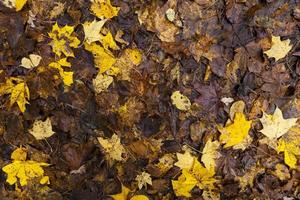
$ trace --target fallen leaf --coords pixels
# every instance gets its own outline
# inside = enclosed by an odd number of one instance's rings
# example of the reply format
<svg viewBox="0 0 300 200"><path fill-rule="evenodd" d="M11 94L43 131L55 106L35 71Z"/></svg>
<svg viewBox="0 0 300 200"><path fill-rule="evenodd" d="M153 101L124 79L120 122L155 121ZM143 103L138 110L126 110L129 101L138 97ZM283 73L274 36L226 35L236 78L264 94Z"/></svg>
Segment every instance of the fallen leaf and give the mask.
<svg viewBox="0 0 300 200"><path fill-rule="evenodd" d="M52 129L51 121L50 118L47 118L44 122L41 120L36 120L33 125L32 129L29 131L37 140L41 140L52 136L55 132Z"/></svg>
<svg viewBox="0 0 300 200"><path fill-rule="evenodd" d="M17 11L23 10L22 9L26 3L28 1L26 0L3 0L1 3L5 6L9 8L15 8L16 12Z"/></svg>
<svg viewBox="0 0 300 200"><path fill-rule="evenodd" d="M38 162L29 160L25 161L24 156L26 160L26 156L23 155L26 154L24 150L17 149L14 151L19 151L17 152L13 152L11 157L13 161L9 164L3 167L2 169L7 175L7 177L6 182L7 182L11 185L15 184L19 180L21 186L23 186L27 185L28 181L31 179L35 178L40 177L40 183L43 184L49 183L49 177L45 176L44 175L44 171L42 167L45 166L49 166L49 164L41 162L42 163ZM21 155L20 157L15 154L19 154ZM20 150L21 151L23 152L20 154Z"/></svg>
<svg viewBox="0 0 300 200"><path fill-rule="evenodd" d="M205 190L204 192L203 190L202 196L204 200L220 200L220 194L216 192L209 190Z"/></svg>
<svg viewBox="0 0 300 200"><path fill-rule="evenodd" d="M58 70L59 73L62 78L63 81L66 86L71 86L73 83L73 72L71 71L65 71L63 67L71 67L71 65L67 60L67 58L63 58L55 62L50 63L49 66L50 67L51 67Z"/></svg>
<svg viewBox="0 0 300 200"><path fill-rule="evenodd" d="M6 94L11 94L10 96L10 100L9 107L10 107L15 103L17 103L18 107L20 108L21 112L25 112L26 108L26 106L24 106L30 102L26 101L29 100L30 96L29 89L26 84L22 78L15 77L11 77L7 79L6 78L6 83L4 83L0 84L0 96Z"/></svg>
<svg viewBox="0 0 300 200"><path fill-rule="evenodd" d="M113 134L113 136L109 139L105 139L101 137L99 137L97 138L100 144L103 148L104 149L108 160L112 161L114 160L119 161L123 161L124 159L121 155L125 153L125 150L122 144L121 143L119 136L115 134Z"/></svg>
<svg viewBox="0 0 300 200"><path fill-rule="evenodd" d="M265 171L265 169L261 167L254 165L256 166L252 166L251 169L250 169L246 172L244 176L241 177L237 176L236 179L240 181L239 182L243 190L247 187L248 184L251 187L253 187L253 182L256 176L261 173Z"/></svg>
<svg viewBox="0 0 300 200"><path fill-rule="evenodd" d="M92 4L90 8L91 11L99 18L104 19L110 19L118 15L118 13L120 9L121 8L112 6L110 0L92 0Z"/></svg>
<svg viewBox="0 0 300 200"><path fill-rule="evenodd" d="M122 189L121 193L113 195L110 195L110 197L111 197L115 200L127 200L128 195L130 191L131 190L126 187L122 185Z"/></svg>
<svg viewBox="0 0 300 200"><path fill-rule="evenodd" d="M73 54L72 48L78 48L78 47L80 43L79 39L75 36L71 36L74 35L74 28L73 26L69 26L67 25L61 28L61 26L60 28L56 22L54 26L53 24L52 30L49 34L48 32L49 37L53 40L49 43L52 47L53 52L60 57L63 53L66 57L74 57L74 52Z"/></svg>
<svg viewBox="0 0 300 200"><path fill-rule="evenodd" d="M230 108L229 115L230 119L233 120L235 115L235 113L243 113L245 108L245 104L244 102L240 100L241 101L237 101L232 104Z"/></svg>
<svg viewBox="0 0 300 200"><path fill-rule="evenodd" d="M132 200L149 200L149 198L147 196L143 195L134 195L134 196L129 199Z"/></svg>
<svg viewBox="0 0 300 200"><path fill-rule="evenodd" d="M138 183L139 190L140 188L141 190L143 186L147 187L147 184L152 185L152 179L149 173L145 172L143 172L139 175L137 175L135 179Z"/></svg>
<svg viewBox="0 0 300 200"><path fill-rule="evenodd" d="M195 160L195 158L190 154L191 153L187 151L186 150L184 154L178 153L176 153L178 161L175 163L173 164L176 166L180 168L181 169L187 169L187 170L191 169L194 164Z"/></svg>
<svg viewBox="0 0 300 200"><path fill-rule="evenodd" d="M189 98L181 94L180 91L176 91L174 92L173 92L171 96L172 104L176 106L176 108L180 110L185 111L189 110L191 106L191 102L190 102Z"/></svg>
<svg viewBox="0 0 300 200"><path fill-rule="evenodd" d="M233 146L237 145L243 141L246 138L251 127L252 122L251 120L249 121L246 119L244 114L239 112L235 114L235 115L233 123L230 124L225 126L223 129L223 127L219 127L218 129L221 133L220 137L220 141L221 143L225 143L224 148L232 147Z"/></svg>
<svg viewBox="0 0 300 200"><path fill-rule="evenodd" d="M263 53L265 53L269 56L267 57L274 57L276 62L277 61L280 59L285 57L292 48L291 44L290 46L290 41L289 39L282 41L281 41L279 36L272 36L272 44L271 49L268 50Z"/></svg>
<svg viewBox="0 0 300 200"><path fill-rule="evenodd" d="M85 22L83 25L85 36L85 42L87 42L87 44L91 44L92 42L99 41L100 39L100 32L102 28L107 20L106 19L98 21L96 20L95 20L91 22Z"/></svg>
<svg viewBox="0 0 300 200"><path fill-rule="evenodd" d="M291 175L290 175L288 167L286 165L278 163L277 165L276 163L275 170L273 173L274 175L278 177L281 181L288 180L291 178Z"/></svg>
<svg viewBox="0 0 300 200"><path fill-rule="evenodd" d="M38 66L42 58L41 56L33 54L31 54L30 53L29 58L23 57L25 58L22 58L21 62L21 66L28 69L31 69Z"/></svg>
<svg viewBox="0 0 300 200"><path fill-rule="evenodd" d="M211 139L207 141L202 151L202 155L201 160L204 164L205 168L210 169L208 168L212 168L214 169L216 165L216 160L219 156L218 150L220 146L220 143L217 141L213 141L212 143Z"/></svg>
<svg viewBox="0 0 300 200"><path fill-rule="evenodd" d="M103 91L107 90L107 89L111 84L113 81L113 77L105 74L101 74L99 72L95 79L93 79L93 85L96 93L101 93Z"/></svg>
<svg viewBox="0 0 300 200"><path fill-rule="evenodd" d="M65 9L65 3L57 2L55 2L56 5L51 9L50 14L50 19L56 18L57 17L63 13Z"/></svg>
<svg viewBox="0 0 300 200"><path fill-rule="evenodd" d="M100 34L100 42L104 48L105 49L107 50L108 49L118 50L119 48L116 43L110 31L105 35Z"/></svg>
<svg viewBox="0 0 300 200"><path fill-rule="evenodd" d="M263 129L259 131L262 133L270 139L277 139L281 137L283 135L288 132L288 131L292 126L296 125L297 118L284 119L282 113L282 112L277 106L272 116L265 113L263 113L263 115L261 119L260 120L263 126Z"/></svg>

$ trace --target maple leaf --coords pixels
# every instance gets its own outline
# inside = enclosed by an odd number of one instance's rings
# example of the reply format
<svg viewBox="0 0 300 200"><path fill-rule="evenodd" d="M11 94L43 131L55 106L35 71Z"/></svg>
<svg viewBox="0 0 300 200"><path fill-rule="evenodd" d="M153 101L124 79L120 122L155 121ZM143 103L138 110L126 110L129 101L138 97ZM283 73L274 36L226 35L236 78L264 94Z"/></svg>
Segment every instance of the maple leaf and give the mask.
<svg viewBox="0 0 300 200"><path fill-rule="evenodd" d="M26 108L26 106L24 106L30 102L27 101L30 97L29 89L26 84L22 78L15 77L11 77L5 80L7 82L0 84L0 96L6 94L11 94L10 96L10 100L9 107L10 107L15 103L17 103L18 106L21 111L21 112L25 112Z"/></svg>
<svg viewBox="0 0 300 200"><path fill-rule="evenodd" d="M121 193L113 195L110 195L110 197L111 197L115 200L127 200L127 197L130 192L130 189L122 185L122 189Z"/></svg>
<svg viewBox="0 0 300 200"><path fill-rule="evenodd" d="M21 62L21 66L28 69L31 69L38 66L42 58L41 56L33 54L31 54L30 53L29 58L23 57L25 58L22 58Z"/></svg>
<svg viewBox="0 0 300 200"><path fill-rule="evenodd" d="M3 5L9 8L15 8L16 12L17 11L23 10L22 9L26 3L28 1L26 0L2 0Z"/></svg>
<svg viewBox="0 0 300 200"><path fill-rule="evenodd" d="M113 54L108 50L106 50L98 44L94 43L89 44L85 43L84 45L86 50L91 51L94 56L94 60L96 67L100 69L99 72L101 74L109 70L116 62L116 60Z"/></svg>
<svg viewBox="0 0 300 200"><path fill-rule="evenodd" d="M3 167L2 169L7 175L7 177L6 182L7 182L11 185L16 184L19 178L19 181L21 186L27 185L29 179L30 180L31 179L40 177L40 183L42 184L49 183L49 178L48 176L44 176L44 171L42 167L45 166L49 166L49 164L41 162L42 163L30 160L25 160L27 155L26 151L22 148L18 148L12 153L11 158L13 161L9 164Z"/></svg>
<svg viewBox="0 0 300 200"><path fill-rule="evenodd" d="M96 93L101 93L103 91L107 90L107 89L113 81L113 77L105 74L101 74L99 72L95 79L93 79L93 85Z"/></svg>
<svg viewBox="0 0 300 200"><path fill-rule="evenodd" d="M180 196L191 197L190 191L196 186L202 189L206 190L210 190L214 189L214 184L216 181L213 177L215 173L213 168L207 169L200 164L198 160L194 157L194 163L191 169L190 170L186 169L182 169L182 173L178 178L178 180L172 180L172 186L176 196Z"/></svg>
<svg viewBox="0 0 300 200"><path fill-rule="evenodd" d="M91 22L85 22L83 25L85 36L85 41L88 43L86 44L91 44L92 42L99 41L100 39L100 31L104 25L107 20L106 19L98 21L96 20L95 20Z"/></svg>
<svg viewBox="0 0 300 200"><path fill-rule="evenodd" d="M253 182L256 176L261 173L265 171L265 169L261 167L254 165L256 166L253 166L246 172L244 176L240 177L236 177L237 181L238 179L243 190L244 189L245 189L248 184L251 187L253 187Z"/></svg>
<svg viewBox="0 0 300 200"><path fill-rule="evenodd" d="M246 120L246 119L243 113L236 112L233 123L230 124L225 127L220 127L217 129L221 132L220 139L221 143L225 143L224 148L226 148L237 145L242 142L243 142L243 140L247 138L248 133L251 127L252 121L250 120L251 121Z"/></svg>
<svg viewBox="0 0 300 200"><path fill-rule="evenodd" d="M65 71L63 67L71 67L71 65L67 60L67 58L63 58L55 62L50 63L49 66L50 67L58 70L59 73L62 78L63 81L66 86L71 86L73 82L73 72L69 71Z"/></svg>
<svg viewBox="0 0 300 200"><path fill-rule="evenodd" d="M284 152L284 161L288 166L292 168L296 168L297 161L297 157L295 156L300 156L300 129L299 125L290 129L290 131L285 135L281 138L279 139L277 149L278 152Z"/></svg>
<svg viewBox="0 0 300 200"><path fill-rule="evenodd" d="M56 22L54 26L53 24L52 31L49 33L48 34L49 36L52 40L50 44L52 47L53 52L60 57L63 53L66 57L74 57L74 54L71 48L77 48L80 43L79 39L75 36L72 36L73 30L74 32L74 28L73 26L69 26L67 25L61 28L59 27L57 23Z"/></svg>
<svg viewBox="0 0 300 200"><path fill-rule="evenodd" d="M282 112L277 106L272 116L265 113L263 113L263 115L261 119L260 120L263 126L263 129L259 131L262 133L270 139L277 139L281 137L283 135L288 132L288 131L292 126L296 125L297 118L284 119L283 116Z"/></svg>
<svg viewBox="0 0 300 200"><path fill-rule="evenodd" d="M176 108L180 110L185 111L189 110L191 106L191 102L190 102L189 98L181 94L180 91L176 91L174 92L173 92L171 96L172 104L175 105Z"/></svg>
<svg viewBox="0 0 300 200"><path fill-rule="evenodd" d="M44 139L50 137L55 133L52 129L51 121L50 118L47 118L44 122L40 120L36 120L33 125L33 127L29 132L38 140Z"/></svg>
<svg viewBox="0 0 300 200"><path fill-rule="evenodd" d="M112 6L110 0L92 0L92 4L90 8L91 11L99 18L104 19L110 19L118 15L118 13L120 9L121 8Z"/></svg>
<svg viewBox="0 0 300 200"><path fill-rule="evenodd" d="M187 169L187 170L191 169L194 164L195 160L195 157L190 154L191 153L187 151L186 150L184 154L178 153L176 153L176 154L178 161L173 164L181 169Z"/></svg>
<svg viewBox="0 0 300 200"><path fill-rule="evenodd" d="M135 179L138 183L138 186L140 190L143 186L145 186L146 188L147 184L152 185L152 180L150 174L146 172L142 172L139 176L138 174Z"/></svg>
<svg viewBox="0 0 300 200"><path fill-rule="evenodd" d="M143 195L134 195L134 196L129 199L132 200L149 200L149 198L147 196Z"/></svg>
<svg viewBox="0 0 300 200"><path fill-rule="evenodd" d="M122 156L123 153L125 153L125 150L122 144L121 143L119 136L115 134L113 134L113 136L109 139L104 139L101 137L99 137L97 138L100 144L104 149L106 154L109 161L115 160L119 161L123 161L124 159Z"/></svg>
<svg viewBox="0 0 300 200"><path fill-rule="evenodd" d="M279 35L278 37L274 36L272 36L272 44L271 49L268 50L263 53L265 53L269 56L267 57L274 57L276 61L280 59L285 57L292 48L291 44L290 46L290 41L289 39L282 41L281 42Z"/></svg>
<svg viewBox="0 0 300 200"><path fill-rule="evenodd" d="M219 156L218 150L220 146L220 143L217 141L212 142L211 139L207 141L204 148L203 148L201 160L206 168L215 168L216 164L216 161L215 161Z"/></svg>

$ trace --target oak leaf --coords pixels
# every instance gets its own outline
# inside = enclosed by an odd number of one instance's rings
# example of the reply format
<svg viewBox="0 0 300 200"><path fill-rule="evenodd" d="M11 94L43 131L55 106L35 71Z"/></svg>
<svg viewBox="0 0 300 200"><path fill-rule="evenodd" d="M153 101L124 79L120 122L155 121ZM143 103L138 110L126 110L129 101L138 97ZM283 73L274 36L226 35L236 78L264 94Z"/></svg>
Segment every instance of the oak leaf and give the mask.
<svg viewBox="0 0 300 200"><path fill-rule="evenodd" d="M233 123L229 123L231 124L224 126L226 127L219 127L218 129L221 133L220 137L220 141L221 143L225 143L224 147L226 148L234 146L239 144L243 142L243 140L247 138L248 134L249 131L251 127L252 121L248 121L243 113L236 112Z"/></svg>
<svg viewBox="0 0 300 200"><path fill-rule="evenodd" d="M41 120L36 120L33 125L32 129L29 131L37 140L41 140L52 136L55 132L52 129L51 121L50 118L47 118L44 122Z"/></svg>
<svg viewBox="0 0 300 200"><path fill-rule="evenodd" d="M263 115L261 119L260 120L263 126L263 129L259 131L262 133L270 139L277 139L281 137L283 135L288 132L288 131L292 126L296 125L297 118L293 118L285 119L284 120L282 112L277 106L272 116L265 113L263 113Z"/></svg>
<svg viewBox="0 0 300 200"><path fill-rule="evenodd" d="M282 41L281 41L279 36L272 36L272 43L271 49L268 50L263 53L265 53L269 56L267 57L274 57L276 61L280 59L285 57L292 48L291 44L290 46L290 41L289 39Z"/></svg>

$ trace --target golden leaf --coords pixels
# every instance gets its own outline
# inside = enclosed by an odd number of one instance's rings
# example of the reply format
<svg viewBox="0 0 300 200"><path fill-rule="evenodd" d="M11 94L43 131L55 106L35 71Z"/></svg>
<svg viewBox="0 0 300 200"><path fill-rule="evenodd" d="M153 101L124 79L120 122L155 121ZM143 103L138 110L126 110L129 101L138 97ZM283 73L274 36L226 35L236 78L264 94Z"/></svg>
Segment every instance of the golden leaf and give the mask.
<svg viewBox="0 0 300 200"><path fill-rule="evenodd" d="M127 200L127 197L130 191L131 190L126 187L122 185L122 189L121 193L113 195L110 195L110 197L111 197L115 200Z"/></svg>
<svg viewBox="0 0 300 200"><path fill-rule="evenodd" d="M236 112L233 123L230 124L225 126L226 127L219 127L218 129L221 133L220 137L220 141L221 143L225 143L224 147L226 148L234 146L239 144L244 141L243 140L247 138L248 133L251 127L252 121L250 120L251 121L246 120L246 119L243 113Z"/></svg>
<svg viewBox="0 0 300 200"><path fill-rule="evenodd" d="M96 93L101 93L103 91L107 90L107 89L113 81L113 77L105 74L101 74L99 72L95 79L93 79L93 85Z"/></svg>
<svg viewBox="0 0 300 200"><path fill-rule="evenodd" d="M185 111L189 110L191 106L191 102L190 102L189 98L181 94L180 91L176 91L174 92L173 92L171 96L172 104L175 105L176 108L180 110Z"/></svg>
<svg viewBox="0 0 300 200"><path fill-rule="evenodd" d="M105 19L110 19L118 15L118 13L120 9L121 8L112 6L110 0L93 0L90 9L98 18Z"/></svg>
<svg viewBox="0 0 300 200"><path fill-rule="evenodd" d="M216 164L216 161L215 161L219 156L218 150L220 146L220 143L217 141L212 142L211 140L208 140L206 143L204 148L203 148L201 160L206 168L215 168Z"/></svg>
<svg viewBox="0 0 300 200"><path fill-rule="evenodd" d="M176 166L180 168L181 169L187 169L187 170L191 169L194 164L195 160L195 157L190 154L191 153L187 151L186 150L184 154L178 153L176 153L178 161L175 163L173 164Z"/></svg>
<svg viewBox="0 0 300 200"><path fill-rule="evenodd" d="M152 179L149 173L145 172L143 172L139 175L137 175L135 179L138 183L139 190L140 188L141 190L144 185L146 188L147 184L152 185Z"/></svg>
<svg viewBox="0 0 300 200"><path fill-rule="evenodd" d="M24 156L26 159L26 155L24 155L24 150L23 150L18 149L14 150L19 152L13 152L11 158L12 156L13 162L3 167L2 169L7 175L7 177L6 182L7 182L11 185L15 184L19 180L21 186L27 185L29 179L30 180L31 179L41 177L40 182L44 183L48 183L50 179L46 176L44 176L44 171L42 167L45 166L49 166L49 164L41 162L41 163L34 161L29 160L27 161L24 160ZM17 156L18 153L20 157Z"/></svg>
<svg viewBox="0 0 300 200"><path fill-rule="evenodd" d="M15 7L16 11L18 11L22 10L22 9L26 3L28 1L26 0L15 0Z"/></svg>
<svg viewBox="0 0 300 200"><path fill-rule="evenodd" d="M284 119L282 113L282 112L277 106L272 116L265 113L263 113L263 115L261 119L260 120L263 126L263 129L259 131L262 133L270 139L277 139L281 137L283 135L288 132L288 131L292 126L296 125L297 118Z"/></svg>
<svg viewBox="0 0 300 200"><path fill-rule="evenodd" d="M38 140L44 139L50 137L55 133L52 129L51 121L50 118L47 118L44 122L40 120L36 120L33 125L33 127L29 132Z"/></svg>
<svg viewBox="0 0 300 200"><path fill-rule="evenodd" d="M21 62L21 66L28 69L31 69L38 66L42 58L41 56L33 54L31 54L30 53L29 58L23 57L25 58L22 58Z"/></svg>
<svg viewBox="0 0 300 200"><path fill-rule="evenodd" d="M260 167L255 165L256 166L252 166L249 170L249 171L246 172L244 176L240 177L236 177L237 181L238 179L243 190L244 189L245 189L248 184L251 187L253 187L253 183L254 179L257 175L257 174L261 173L265 171L264 168Z"/></svg>
<svg viewBox="0 0 300 200"><path fill-rule="evenodd" d="M271 49L268 50L263 53L265 53L269 56L267 57L274 57L276 61L280 59L285 57L292 48L291 44L290 46L290 41L289 39L282 41L281 42L279 35L278 37L274 36L272 36L272 44Z"/></svg>
<svg viewBox="0 0 300 200"><path fill-rule="evenodd" d="M28 1L26 0L2 0L1 3L5 6L9 8L15 8L16 12L17 11L23 10L22 9L26 3Z"/></svg>
<svg viewBox="0 0 300 200"><path fill-rule="evenodd" d="M106 49L110 48L114 50L118 50L119 48L116 43L111 33L112 32L109 32L105 35L100 34L100 42L105 49L108 50Z"/></svg>
<svg viewBox="0 0 300 200"><path fill-rule="evenodd" d="M99 41L100 39L100 32L102 28L107 20L106 19L98 21L96 20L95 20L91 22L85 22L83 25L85 36L85 41L88 43L86 44L91 44L92 42Z"/></svg>
<svg viewBox="0 0 300 200"><path fill-rule="evenodd" d="M134 195L134 196L129 199L132 200L149 200L149 198L147 196L143 195Z"/></svg>
<svg viewBox="0 0 300 200"><path fill-rule="evenodd" d="M16 77L11 77L6 80L6 83L4 83L0 84L0 95L9 94L11 94L10 99L9 107L10 107L15 103L17 103L18 107L20 108L21 112L25 112L26 108L26 106L24 106L30 102L27 101L30 97L29 89L23 79Z"/></svg>
<svg viewBox="0 0 300 200"><path fill-rule="evenodd" d="M80 42L76 36L72 36L74 29L74 27L73 26L69 26L67 25L61 28L59 27L57 23L54 26L53 24L52 31L49 33L48 34L49 36L52 40L50 44L52 47L53 52L60 57L63 53L66 57L74 57L74 54L71 48L77 48L80 43Z"/></svg>
<svg viewBox="0 0 300 200"><path fill-rule="evenodd" d="M101 137L99 137L97 138L100 144L103 148L104 149L108 160L111 161L115 160L118 161L123 161L124 159L122 156L123 153L125 153L125 150L122 144L121 143L120 139L118 135L114 134L110 139L105 139Z"/></svg>
<svg viewBox="0 0 300 200"><path fill-rule="evenodd" d="M278 163L277 165L276 163L275 169L276 170L272 173L276 176L282 181L287 180L291 178L291 175L290 175L288 167L286 165Z"/></svg>
<svg viewBox="0 0 300 200"><path fill-rule="evenodd" d="M71 67L71 65L67 60L67 58L63 58L55 62L50 63L49 66L50 67L51 67L58 70L59 73L62 78L63 81L66 86L71 86L73 83L73 72L71 71L65 71L63 67Z"/></svg>

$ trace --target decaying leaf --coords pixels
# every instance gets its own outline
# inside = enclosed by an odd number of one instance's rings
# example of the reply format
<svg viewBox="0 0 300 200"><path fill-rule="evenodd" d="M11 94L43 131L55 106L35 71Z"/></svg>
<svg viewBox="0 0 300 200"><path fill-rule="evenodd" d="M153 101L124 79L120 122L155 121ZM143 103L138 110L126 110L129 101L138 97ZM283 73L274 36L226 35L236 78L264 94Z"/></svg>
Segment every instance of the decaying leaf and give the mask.
<svg viewBox="0 0 300 200"><path fill-rule="evenodd" d="M28 69L31 69L38 66L42 58L41 56L35 54L31 54L30 53L29 58L25 58L27 57L22 58L21 62L21 66Z"/></svg>
<svg viewBox="0 0 300 200"><path fill-rule="evenodd" d="M65 71L63 67L67 67L70 68L71 66L71 65L67 60L67 58L63 58L55 62L50 63L49 66L50 67L51 67L58 70L59 73L62 78L63 81L66 86L71 86L73 83L73 72L71 71Z"/></svg>
<svg viewBox="0 0 300 200"><path fill-rule="evenodd" d="M67 3L55 2L56 5L54 6L50 13L50 19L56 18L57 17L63 13L65 9L65 4Z"/></svg>
<svg viewBox="0 0 300 200"><path fill-rule="evenodd" d="M147 187L147 184L152 185L152 179L150 174L146 172L142 172L141 174L136 176L135 180L137 181L139 189L142 189L143 186Z"/></svg>
<svg viewBox="0 0 300 200"><path fill-rule="evenodd" d="M252 166L250 170L246 172L244 176L240 177L236 177L237 181L238 179L241 186L243 190L244 189L247 187L248 184L250 187L253 187L253 182L255 177L259 174L265 171L265 169L261 167L254 165L256 166Z"/></svg>
<svg viewBox="0 0 300 200"><path fill-rule="evenodd" d="M1 169L7 174L7 177L6 182L7 182L11 185L15 184L19 181L21 186L23 186L27 185L28 181L35 178L40 178L40 183L43 184L49 184L49 178L48 176L44 176L44 171L42 167L50 165L46 163L29 160L26 161L26 156L27 154L25 150L21 148L18 148L12 153L11 158L13 160L12 163L5 166Z"/></svg>
<svg viewBox="0 0 300 200"><path fill-rule="evenodd" d="M203 148L201 160L204 164L205 168L210 169L208 168L212 168L214 169L216 165L216 159L220 156L218 152L218 150L220 147L220 143L218 141L214 141L208 140L206 143L204 148Z"/></svg>
<svg viewBox="0 0 300 200"><path fill-rule="evenodd" d="M196 186L204 190L213 190L214 188L214 183L217 181L213 177L215 173L213 168L207 169L203 167L195 157L194 158L194 162L192 167L190 170L186 169L182 169L182 173L178 178L178 180L172 180L172 186L174 191L177 197L178 196L191 197L190 191Z"/></svg>
<svg viewBox="0 0 300 200"><path fill-rule="evenodd" d="M280 59L285 57L292 48L291 44L290 46L290 41L289 39L282 41L281 41L279 36L272 36L272 44L271 49L268 50L263 53L265 53L269 56L267 57L274 57L276 61Z"/></svg>
<svg viewBox="0 0 300 200"><path fill-rule="evenodd" d="M50 118L47 118L44 122L40 120L36 120L33 125L32 129L29 132L38 140L44 139L50 137L55 133L52 129L51 121Z"/></svg>
<svg viewBox="0 0 300 200"><path fill-rule="evenodd" d="M284 161L288 166L292 168L296 168L297 160L297 156L300 156L300 130L299 126L294 126L296 127L291 128L289 132L280 138L278 142L277 150L280 154L280 152L284 152Z"/></svg>
<svg viewBox="0 0 300 200"><path fill-rule="evenodd" d="M263 115L261 119L260 120L263 126L263 128L260 132L262 133L270 139L277 139L281 137L283 135L288 132L288 131L292 126L296 125L297 118L284 119L283 116L282 112L277 106L272 116L265 113L263 113Z"/></svg>
<svg viewBox="0 0 300 200"><path fill-rule="evenodd" d="M109 139L105 139L101 137L99 137L97 138L100 144L103 148L104 149L108 160L112 161L114 160L119 161L123 161L124 159L122 156L122 154L125 154L125 150L122 144L121 143L119 136L115 134L113 134L113 136Z"/></svg>
<svg viewBox="0 0 300 200"><path fill-rule="evenodd" d="M189 98L181 94L180 91L176 91L174 92L173 92L171 96L172 104L176 106L176 108L180 110L185 111L189 110L191 106L191 102L190 102Z"/></svg>
<svg viewBox="0 0 300 200"><path fill-rule="evenodd" d="M101 74L99 72L95 79L93 79L93 85L96 93L101 93L103 91L107 90L107 89L113 81L113 77L105 74Z"/></svg>
<svg viewBox="0 0 300 200"><path fill-rule="evenodd" d="M106 19L98 21L96 20L95 20L91 22L85 22L83 25L85 36L85 42L87 42L87 44L91 44L92 42L99 41L100 39L100 32L102 28L107 20Z"/></svg>
<svg viewBox="0 0 300 200"><path fill-rule="evenodd" d="M288 167L286 165L279 163L275 166L275 172L274 170L273 174L278 177L281 181L288 180L291 178L291 175L290 175Z"/></svg>
<svg viewBox="0 0 300 200"><path fill-rule="evenodd" d="M220 127L217 129L221 132L220 141L221 143L225 143L224 148L232 147L233 146L237 145L242 142L243 142L243 140L247 138L248 133L251 127L252 121L248 121L243 113L242 113L236 112L238 113L235 113L234 121L228 125L227 125L224 127Z"/></svg>
<svg viewBox="0 0 300 200"><path fill-rule="evenodd" d="M11 107L15 102L18 105L21 111L21 112L25 112L26 108L25 105L29 103L27 100L29 100L30 96L29 89L26 84L22 78L14 77L9 77L11 78L6 79L6 83L4 83L0 84L0 96L6 94L11 94L10 97L9 107Z"/></svg>
<svg viewBox="0 0 300 200"><path fill-rule="evenodd" d="M121 8L112 6L110 0L92 0L92 4L90 8L91 11L99 18L104 19L110 19L118 15L118 13L120 9Z"/></svg>
<svg viewBox="0 0 300 200"><path fill-rule="evenodd" d="M67 25L61 28L62 27L59 27L57 23L54 26L53 24L52 30L49 34L48 32L49 37L53 40L49 43L52 47L53 52L60 57L63 53L66 57L74 57L74 52L73 54L72 48L78 48L78 46L80 43L79 39L75 36L74 35L74 28L73 26L69 26Z"/></svg>

